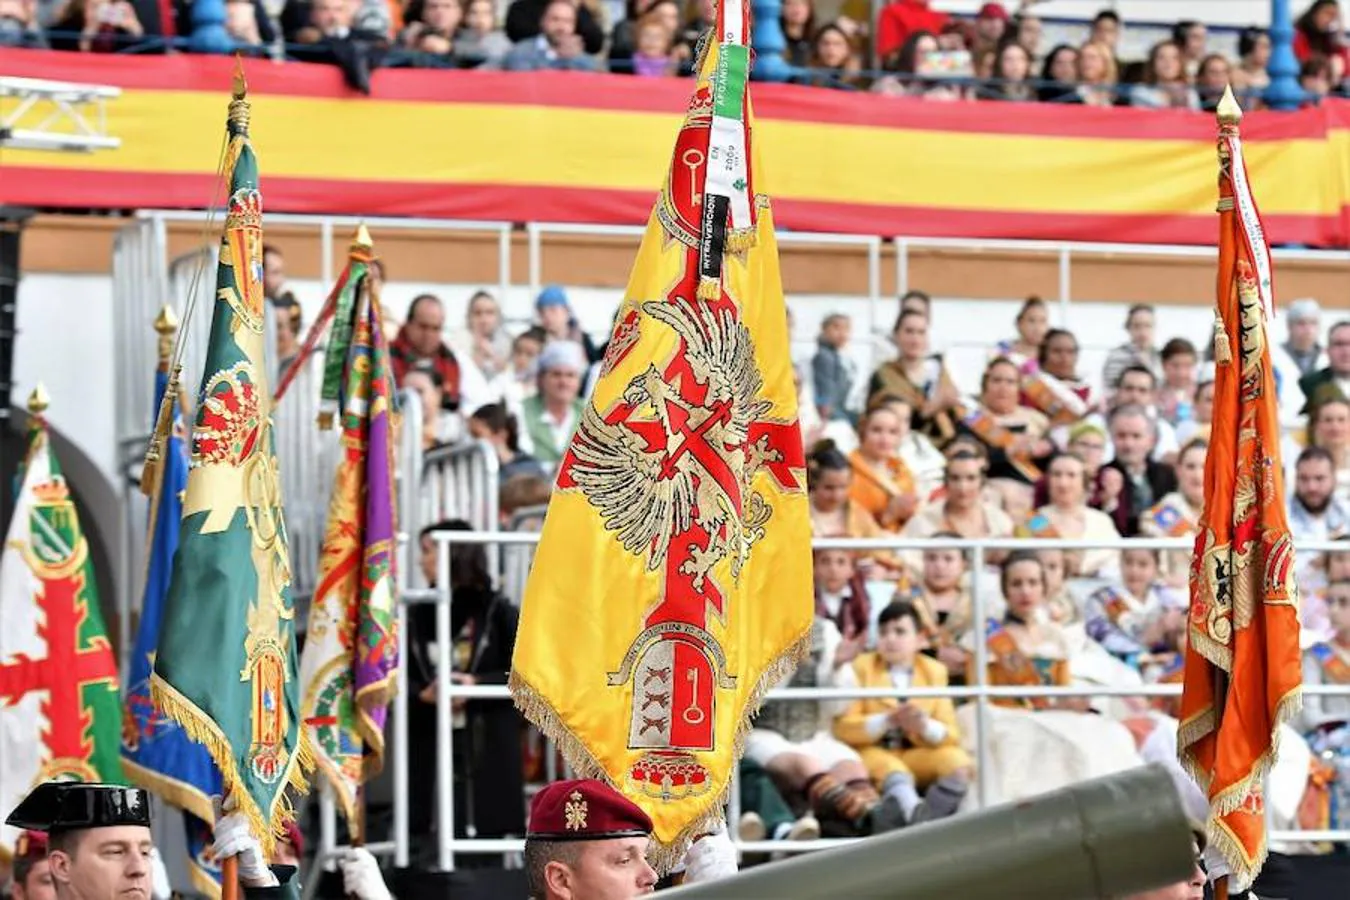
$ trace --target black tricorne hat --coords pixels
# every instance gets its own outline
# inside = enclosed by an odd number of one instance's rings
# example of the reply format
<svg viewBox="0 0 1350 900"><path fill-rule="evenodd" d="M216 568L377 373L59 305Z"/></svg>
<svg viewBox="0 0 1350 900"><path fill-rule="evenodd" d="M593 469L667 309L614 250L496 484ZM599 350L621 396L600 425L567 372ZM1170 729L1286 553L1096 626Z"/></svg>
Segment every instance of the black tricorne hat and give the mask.
<svg viewBox="0 0 1350 900"><path fill-rule="evenodd" d="M37 786L8 816L5 824L18 828L53 833L83 829L127 825L150 826L149 796L143 789L118 785L69 782L47 782Z"/></svg>

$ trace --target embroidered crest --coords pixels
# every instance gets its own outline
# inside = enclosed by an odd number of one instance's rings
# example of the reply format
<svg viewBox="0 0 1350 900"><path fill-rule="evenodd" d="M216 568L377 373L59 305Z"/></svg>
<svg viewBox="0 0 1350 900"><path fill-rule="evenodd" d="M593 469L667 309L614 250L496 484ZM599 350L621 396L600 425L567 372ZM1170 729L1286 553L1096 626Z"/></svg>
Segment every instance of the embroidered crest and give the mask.
<svg viewBox="0 0 1350 900"><path fill-rule="evenodd" d="M569 796L564 808L565 816L565 828L569 831L581 831L585 829L587 824L588 804L579 791L573 791Z"/></svg>
<svg viewBox="0 0 1350 900"><path fill-rule="evenodd" d="M192 437L191 467L221 463L237 466L250 457L257 443L263 423L253 370L249 362L242 360L230 368L213 374L203 392L204 399Z"/></svg>

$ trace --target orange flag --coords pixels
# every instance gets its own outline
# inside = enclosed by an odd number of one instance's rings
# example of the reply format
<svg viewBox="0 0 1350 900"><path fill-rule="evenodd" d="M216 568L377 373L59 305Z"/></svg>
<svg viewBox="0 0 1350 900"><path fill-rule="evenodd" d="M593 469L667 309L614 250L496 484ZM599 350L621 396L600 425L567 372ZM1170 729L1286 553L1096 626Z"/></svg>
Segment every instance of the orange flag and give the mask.
<svg viewBox="0 0 1350 900"><path fill-rule="evenodd" d="M1214 411L1211 442L1205 468L1205 504L1190 573L1190 608L1179 743L1180 758L1210 799L1209 840L1226 859L1238 887L1248 886L1262 867L1267 851L1262 786L1276 752L1275 730L1300 708L1301 678L1297 587L1293 580L1294 552L1286 518L1276 394L1265 319L1273 307L1270 253L1246 173L1238 127L1242 112L1229 92L1219 107L1219 257L1216 306Z"/></svg>

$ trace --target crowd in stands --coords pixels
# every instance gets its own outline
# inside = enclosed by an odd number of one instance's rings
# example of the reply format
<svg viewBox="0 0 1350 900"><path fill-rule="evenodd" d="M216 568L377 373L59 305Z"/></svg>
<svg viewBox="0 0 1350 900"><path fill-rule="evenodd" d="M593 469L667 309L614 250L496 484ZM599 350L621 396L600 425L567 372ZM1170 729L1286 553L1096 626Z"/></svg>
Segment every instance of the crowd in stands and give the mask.
<svg viewBox="0 0 1350 900"><path fill-rule="evenodd" d="M945 305L913 290L902 298L891 336L895 355L867 372L852 356L852 321L842 313L822 317L815 352L796 368L813 532L818 537L1097 539L1116 544L1104 549L967 552L938 545L908 551L815 551L816 617L811 659L792 678L802 686L935 687L975 683L976 643L985 642L988 684L1023 687L1101 685L1119 689L1178 682L1184 648L1190 552L1132 548L1118 539L1193 537L1204 502L1203 473L1213 413L1212 333L1160 336L1157 310L1133 306L1099 376L1081 370L1077 335L1055 326L1042 299L1026 298L1003 340L989 348L977 391L962 391L929 336ZM499 460L502 525L534 527L606 349L580 329L564 288L551 285L538 294L529 327L509 331L495 298L483 291L470 297L463 323L450 323L441 298L421 294L389 329L397 377L422 399L425 449L473 437L485 440ZM770 702L747 744L741 771L741 837L794 839L885 830L953 814L966 803L975 759L970 703L926 699ZM1270 331L1281 413L1289 522L1296 542L1350 539L1350 319L1326 323L1315 299L1289 303ZM995 711L990 779L995 796L1020 796L1106 765L1175 756L1175 702L1113 697L1072 699L1001 698ZM514 602L493 585L481 547L458 546L450 569L457 593L473 601L454 606L456 683L504 683L516 621ZM457 742L456 771L491 769L493 789L474 794L478 836L517 833L520 784L539 756L503 754L520 722L506 704L475 701L456 706L460 726L483 733ZM1298 555L1307 680L1350 684L1350 541L1343 552ZM1332 772L1319 774L1326 803L1306 802L1301 779L1293 797L1269 797L1272 809L1288 810L1284 827L1350 827L1350 702L1310 697L1290 742ZM298 327L276 250L268 249L267 286L283 342ZM434 716L433 663L420 668L422 718ZM432 627L413 621L409 652L416 661ZM1049 762L1029 772L1007 762L1028 754ZM425 540L424 572L435 581L435 544ZM978 588L983 622L972 603Z"/></svg>
<svg viewBox="0 0 1350 900"><path fill-rule="evenodd" d="M1181 20L1142 53L1127 48L1127 25L1113 9L1101 10L1087 26L1055 29L1064 42L1051 44L1034 8L1039 0L1023 0L1012 10L998 2L985 3L971 19L934 10L928 0L894 0L880 9L874 34L867 0L844 0L831 18L816 9L817 0L783 0L780 22L794 82L820 87L922 97L934 101L985 100L1154 108L1213 109L1229 81L1254 100L1267 83L1271 38L1262 28L1247 28L1233 41L1214 42L1202 21ZM700 39L715 9L712 0L535 0L357 0L225 0L225 40L244 52L339 65L352 85L368 91L371 71L384 65L466 69L613 71L646 77L689 75ZM191 46L182 40L204 24L187 0L0 0L0 45L88 52L161 52L167 47ZM1350 53L1338 0L1315 0L1296 20L1295 52L1300 64L1300 82L1310 100L1344 92Z"/></svg>

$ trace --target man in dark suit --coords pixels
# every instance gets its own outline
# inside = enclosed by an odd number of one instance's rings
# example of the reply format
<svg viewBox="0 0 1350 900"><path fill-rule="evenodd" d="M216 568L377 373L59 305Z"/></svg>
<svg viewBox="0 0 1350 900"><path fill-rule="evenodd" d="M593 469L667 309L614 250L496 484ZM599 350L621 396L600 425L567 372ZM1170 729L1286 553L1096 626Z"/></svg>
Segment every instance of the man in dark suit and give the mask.
<svg viewBox="0 0 1350 900"><path fill-rule="evenodd" d="M1102 501L1101 510L1111 516L1121 536L1132 537L1139 534L1139 517L1165 495L1177 489L1177 480L1172 467L1149 459L1157 439L1156 424L1143 406L1128 404L1115 408L1110 415L1108 425L1115 452L1113 460L1102 467L1097 476L1098 493Z"/></svg>
<svg viewBox="0 0 1350 900"><path fill-rule="evenodd" d="M1333 326L1329 334L1328 355L1329 366L1304 376L1298 381L1305 398L1303 413L1310 414L1323 403L1329 400L1350 400L1350 321L1342 321Z"/></svg>

